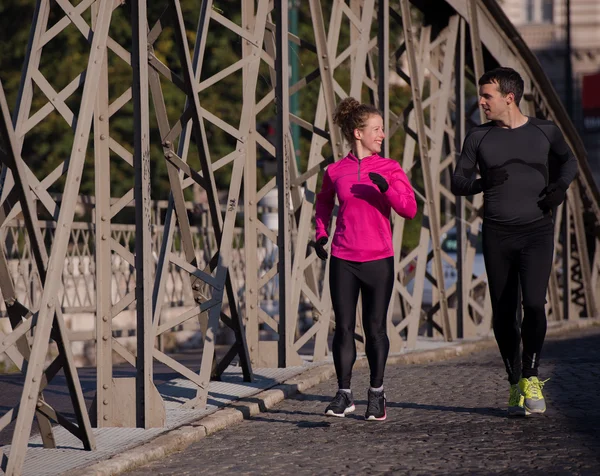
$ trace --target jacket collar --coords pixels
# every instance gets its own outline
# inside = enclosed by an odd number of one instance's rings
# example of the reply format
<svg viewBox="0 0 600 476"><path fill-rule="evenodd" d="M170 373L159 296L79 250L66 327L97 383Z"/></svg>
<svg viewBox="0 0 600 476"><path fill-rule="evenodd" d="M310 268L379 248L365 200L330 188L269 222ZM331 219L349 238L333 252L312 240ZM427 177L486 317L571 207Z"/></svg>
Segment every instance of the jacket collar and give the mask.
<svg viewBox="0 0 600 476"><path fill-rule="evenodd" d="M352 151L349 151L346 157L352 161L357 162L367 161L376 158L381 157L377 154L374 154L370 156L364 157L363 159L359 159L354 155Z"/></svg>

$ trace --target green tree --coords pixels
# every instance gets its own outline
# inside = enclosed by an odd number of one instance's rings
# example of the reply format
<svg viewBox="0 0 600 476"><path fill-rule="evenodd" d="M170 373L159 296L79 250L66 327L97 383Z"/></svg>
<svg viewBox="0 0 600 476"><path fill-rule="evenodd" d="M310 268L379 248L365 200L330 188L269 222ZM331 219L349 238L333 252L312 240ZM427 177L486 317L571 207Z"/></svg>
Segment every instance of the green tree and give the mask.
<svg viewBox="0 0 600 476"><path fill-rule="evenodd" d="M0 77L14 112L35 8L35 0L3 0L0 4ZM25 161L40 179L46 176L71 154L73 134L71 126L55 111L28 132L22 154ZM74 25L70 24L65 30L44 45L39 69L55 91L60 91L86 69L89 51L88 41ZM199 93L201 106L236 128L240 119L243 92L242 75L238 71ZM212 20L203 59L201 82L239 60L242 55L242 38ZM151 102L151 162L153 199L166 199L170 189L154 111ZM154 44L154 54L176 74L181 75L181 64L170 19L166 17L162 33ZM109 94L112 103L131 86L131 67L110 50L108 54ZM133 148L133 107L131 101L109 119L111 138L132 152ZM127 51L131 50L130 4L126 3L114 11L110 29L110 37ZM211 159L215 160L234 150L237 139L205 121ZM118 198L133 186L133 169L114 155L111 164L111 193ZM299 116L311 124L314 120L321 81L317 76L299 92ZM162 77L161 84L169 120L172 126L178 120L185 106L185 96L178 88ZM187 40L190 50L195 45L200 2L188 0L181 3L186 27ZM300 2L298 37L309 43L315 44L309 2ZM305 48L296 48L300 78L318 70L318 61L315 52ZM411 99L408 87L390 86L390 109L400 115ZM240 0L222 0L212 4L214 8L234 23L241 24ZM94 195L93 149L89 147L80 193ZM256 96L257 102L274 87L268 66L262 61ZM405 137L402 129L389 138L391 158L402 161ZM301 130L299 168L306 169L312 133ZM335 78L344 89L348 90L352 64L348 60L337 69ZM164 11L167 2L148 2L148 20L151 28ZM420 223L418 219L407 224L405 246L416 244ZM48 103L48 98L36 86L30 116ZM337 54L349 46L350 39L349 23L343 22ZM224 168L215 174L219 190L226 190L230 180L230 169ZM48 25L54 25L65 16L57 4L52 2ZM66 102L74 114L78 114L82 85ZM193 168L199 168L198 150L192 137L188 159ZM276 116L276 105L272 103L260 113L257 122L272 119ZM331 14L331 4L323 2L324 23L328 27ZM64 185L64 176L49 191L61 193ZM270 178L259 169L259 187ZM331 149L327 144L322 152L325 157L331 157ZM360 99L365 102L371 100L365 88ZM419 187L420 177L416 171L411 180ZM83 15L89 25L92 12L88 9ZM400 29L391 29L392 36L400 37ZM187 199L192 198L189 189ZM132 217L123 216L125 221Z"/></svg>

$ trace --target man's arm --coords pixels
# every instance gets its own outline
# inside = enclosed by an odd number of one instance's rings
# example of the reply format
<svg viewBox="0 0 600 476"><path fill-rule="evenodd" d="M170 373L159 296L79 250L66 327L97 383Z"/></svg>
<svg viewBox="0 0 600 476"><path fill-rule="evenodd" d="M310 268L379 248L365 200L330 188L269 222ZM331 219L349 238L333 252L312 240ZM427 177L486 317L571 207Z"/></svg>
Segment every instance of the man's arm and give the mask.
<svg viewBox="0 0 600 476"><path fill-rule="evenodd" d="M477 136L472 133L465 138L462 150L452 177L451 186L451 190L454 195L461 196L473 195L482 192L482 185L480 180L473 178L476 170L477 162L477 151L478 143Z"/></svg>
<svg viewBox="0 0 600 476"><path fill-rule="evenodd" d="M567 144L561 131L555 124L550 123L546 127L548 131L547 137L550 143L550 150L548 159L549 179L549 184L543 189L539 195L542 199L538 201L538 205L542 211L547 212L556 208L566 199L566 192L570 184L576 176L578 169L577 161L570 148Z"/></svg>
<svg viewBox="0 0 600 476"><path fill-rule="evenodd" d="M550 170L557 170L556 177L551 177L559 187L560 186L565 192L578 173L578 166L577 161L571 149L566 142L560 129L554 124L552 128L552 133L549 138L551 143L551 154L549 160L555 163L550 163Z"/></svg>

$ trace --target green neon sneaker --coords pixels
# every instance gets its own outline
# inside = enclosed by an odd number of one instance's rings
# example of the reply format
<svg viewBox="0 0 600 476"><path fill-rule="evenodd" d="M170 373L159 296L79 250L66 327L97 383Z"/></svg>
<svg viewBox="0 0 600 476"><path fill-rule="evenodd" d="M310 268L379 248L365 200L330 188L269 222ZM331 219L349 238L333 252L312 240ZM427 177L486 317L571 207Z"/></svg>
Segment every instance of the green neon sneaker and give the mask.
<svg viewBox="0 0 600 476"><path fill-rule="evenodd" d="M521 378L519 381L518 386L521 392L524 396L524 403L523 405L527 413L544 413L546 409L545 400L542 393L542 389L546 381L540 381L536 376L526 378Z"/></svg>
<svg viewBox="0 0 600 476"><path fill-rule="evenodd" d="M525 398L520 389L518 384L514 384L510 386L510 390L508 406L508 416L524 416L528 415L528 413L524 406L524 402Z"/></svg>

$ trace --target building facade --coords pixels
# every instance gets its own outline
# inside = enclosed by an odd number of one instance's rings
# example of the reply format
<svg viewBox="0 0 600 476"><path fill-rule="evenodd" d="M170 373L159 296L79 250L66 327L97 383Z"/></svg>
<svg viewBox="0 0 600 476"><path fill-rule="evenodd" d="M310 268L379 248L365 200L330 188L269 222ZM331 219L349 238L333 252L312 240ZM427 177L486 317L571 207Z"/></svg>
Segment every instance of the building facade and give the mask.
<svg viewBox="0 0 600 476"><path fill-rule="evenodd" d="M535 53L570 115L582 138L588 153L588 159L598 185L600 185L600 112L598 105L600 96L600 76L591 76L600 74L600 0L570 0L570 22L571 76L569 72L567 58L567 0L498 0L506 14L518 30L529 48Z"/></svg>

